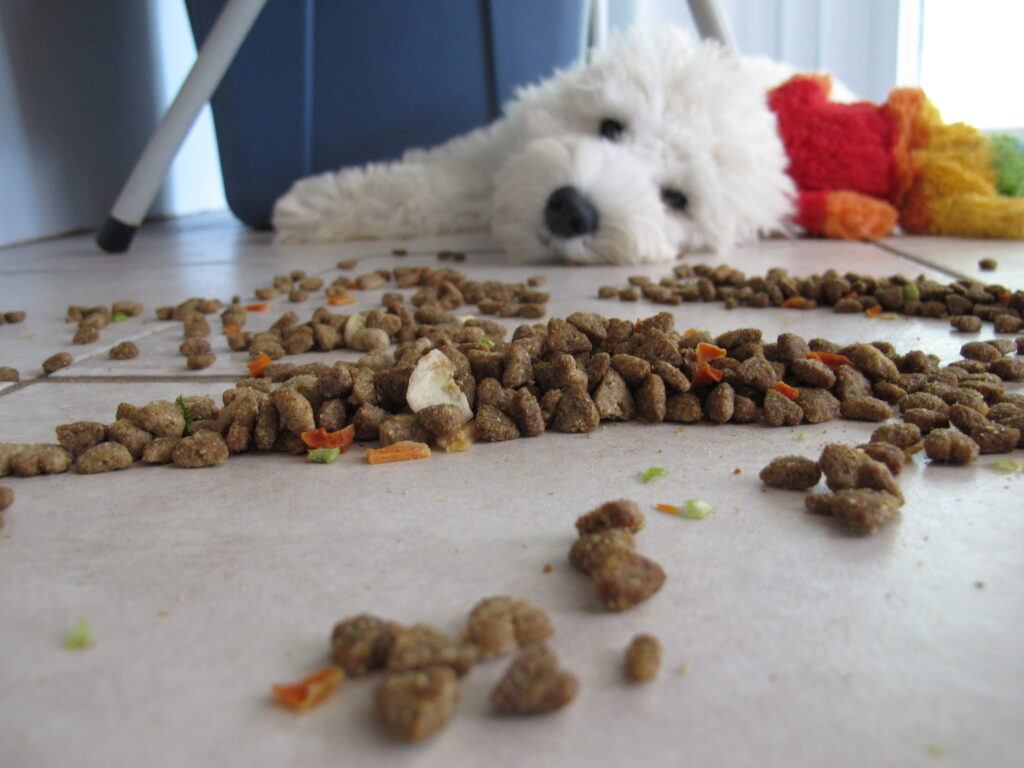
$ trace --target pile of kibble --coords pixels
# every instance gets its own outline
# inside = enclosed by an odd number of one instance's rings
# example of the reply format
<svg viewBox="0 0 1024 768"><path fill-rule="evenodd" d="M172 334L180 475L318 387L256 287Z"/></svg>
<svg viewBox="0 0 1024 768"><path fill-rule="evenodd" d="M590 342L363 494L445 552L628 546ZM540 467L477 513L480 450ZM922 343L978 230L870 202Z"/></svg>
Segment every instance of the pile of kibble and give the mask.
<svg viewBox="0 0 1024 768"><path fill-rule="evenodd" d="M1012 450L1019 442L1024 421L1024 396L1005 390L1002 382L1024 380L1024 357L1007 355L1022 345L1005 339L964 344L964 358L941 367L936 357L917 350L901 354L885 341L844 346L785 333L769 343L756 328L740 328L713 337L701 331L679 332L667 311L635 323L582 312L536 325L521 325L507 341L502 325L480 319L461 322L444 314L419 314L419 322L398 303L387 308L366 313L360 331L370 326L398 342L394 352L376 348L357 361L298 365L272 362L223 393L221 404L207 398L152 402L142 408L122 403L112 424L78 423L58 428L59 445L0 447L0 471L26 475L63 471L74 464L80 473L122 468L134 461L192 467L222 463L231 454L255 451L308 452L300 435L321 427L332 432L353 424L356 441L432 443L443 450L465 450L475 441L494 442L537 435L547 430L573 433L594 431L601 422L638 420L649 422L765 423L776 426L823 422L838 417L882 422L897 413L926 433L956 418L986 453ZM425 356L436 349L450 363L453 384L464 396L469 409L439 403L412 413L406 398L412 372ZM965 409L978 416L969 425L960 414ZM100 462L90 450L104 444Z"/></svg>
<svg viewBox="0 0 1024 768"><path fill-rule="evenodd" d="M677 305L686 302L723 302L728 310L737 307L807 309L830 305L838 313L898 314L934 318L949 318L951 325L961 332L978 332L984 321L990 321L998 333L1016 333L1024 329L1024 290L1009 291L1005 286L964 279L946 285L921 276L913 280L903 276L875 277L849 273L841 275L834 270L804 277L793 276L781 268L769 269L764 277L748 277L741 271L727 265L716 266L683 264L676 267L673 274L656 282L645 276L632 276L627 287L603 286L598 291L599 298L636 301L643 297L655 303Z"/></svg>
<svg viewBox="0 0 1024 768"><path fill-rule="evenodd" d="M375 702L378 715L396 737L406 741L420 741L436 733L453 717L460 699L459 682L478 663L519 652L489 695L491 709L498 715L544 715L560 710L574 699L579 688L576 676L562 668L546 643L555 632L547 613L525 599L505 596L484 598L472 608L462 635L455 640L429 624L402 625L363 613L337 622L330 636L331 658L336 668L320 673L332 675L334 687L343 679L382 671L386 674L376 691ZM610 610L621 611L647 599L659 589L666 577L659 567L635 554L632 536L644 526L643 514L633 501L612 500L581 516L575 523L579 537L570 550L570 563L606 585L598 588L598 596ZM661 660L661 644L651 635L634 636L624 655L623 670L628 681L647 682L657 675ZM279 701L290 708L303 708L304 698L293 699L288 686L275 686ZM632 571L626 562L645 562L643 577Z"/></svg>

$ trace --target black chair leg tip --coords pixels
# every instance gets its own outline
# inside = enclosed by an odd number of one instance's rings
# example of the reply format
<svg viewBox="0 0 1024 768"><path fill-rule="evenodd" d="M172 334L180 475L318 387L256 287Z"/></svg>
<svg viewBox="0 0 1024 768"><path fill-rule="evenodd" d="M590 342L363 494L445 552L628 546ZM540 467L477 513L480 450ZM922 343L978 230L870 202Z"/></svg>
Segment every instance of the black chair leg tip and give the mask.
<svg viewBox="0 0 1024 768"><path fill-rule="evenodd" d="M128 250L137 229L134 225L127 224L109 215L97 234L96 243L101 249L109 253L122 253Z"/></svg>

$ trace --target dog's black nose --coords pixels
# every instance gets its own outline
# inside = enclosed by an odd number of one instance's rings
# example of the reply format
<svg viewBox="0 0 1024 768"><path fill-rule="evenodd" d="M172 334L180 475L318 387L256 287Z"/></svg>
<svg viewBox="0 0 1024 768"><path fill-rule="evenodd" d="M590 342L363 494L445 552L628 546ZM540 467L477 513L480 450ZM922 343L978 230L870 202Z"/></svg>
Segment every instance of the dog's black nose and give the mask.
<svg viewBox="0 0 1024 768"><path fill-rule="evenodd" d="M544 217L546 227L555 235L562 238L572 238L594 232L598 227L598 213L594 206L573 186L564 186L554 191L549 197L545 206Z"/></svg>

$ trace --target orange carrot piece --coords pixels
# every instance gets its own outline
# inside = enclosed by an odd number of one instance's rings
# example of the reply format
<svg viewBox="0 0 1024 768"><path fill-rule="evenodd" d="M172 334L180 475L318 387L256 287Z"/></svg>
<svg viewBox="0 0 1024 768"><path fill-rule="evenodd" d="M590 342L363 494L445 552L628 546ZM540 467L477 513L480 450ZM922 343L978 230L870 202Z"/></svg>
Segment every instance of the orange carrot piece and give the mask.
<svg viewBox="0 0 1024 768"><path fill-rule="evenodd" d="M844 355L828 352L812 352L807 353L807 359L814 359L818 360L827 366L834 372L843 365L852 365L852 361Z"/></svg>
<svg viewBox="0 0 1024 768"><path fill-rule="evenodd" d="M864 313L867 316L872 318L876 317L882 313L883 309L881 305L877 304L866 309Z"/></svg>
<svg viewBox="0 0 1024 768"><path fill-rule="evenodd" d="M774 389L792 401L796 401L799 396L800 392L798 388L791 386L782 381L777 381L773 386Z"/></svg>
<svg viewBox="0 0 1024 768"><path fill-rule="evenodd" d="M682 511L680 507L668 504L660 503L655 506L656 510L669 514L680 515Z"/></svg>
<svg viewBox="0 0 1024 768"><path fill-rule="evenodd" d="M357 298L348 294L341 294L343 295L332 296L328 298L328 303L332 306L341 306L351 304L357 302Z"/></svg>
<svg viewBox="0 0 1024 768"><path fill-rule="evenodd" d="M702 365L713 359L724 357L727 353L726 349L704 342L699 342L696 348L696 358L698 363Z"/></svg>
<svg viewBox="0 0 1024 768"><path fill-rule="evenodd" d="M300 436L305 445L311 449L326 448L340 448L342 453L346 452L354 441L355 430L354 423L344 428L330 433L323 427L310 431L302 432Z"/></svg>
<svg viewBox="0 0 1024 768"><path fill-rule="evenodd" d="M241 327L237 325L230 325L223 328L223 335L228 336L237 334L241 332Z"/></svg>
<svg viewBox="0 0 1024 768"><path fill-rule="evenodd" d="M409 441L402 441L377 449L368 449L366 453L369 463L376 464L429 458L431 454L429 446L424 443Z"/></svg>
<svg viewBox="0 0 1024 768"><path fill-rule="evenodd" d="M281 706L293 711L305 711L317 705L327 698L338 686L344 679L344 671L336 667L328 667L319 671L297 683L291 684L278 684L272 685L273 695Z"/></svg>
<svg viewBox="0 0 1024 768"><path fill-rule="evenodd" d="M722 371L713 367L709 363L704 363L698 370L693 379L693 385L699 387L707 386L721 381L723 377Z"/></svg>
<svg viewBox="0 0 1024 768"><path fill-rule="evenodd" d="M245 306L245 309L250 312L266 312L269 308L269 304L266 302L262 302L260 303L256 303Z"/></svg>
<svg viewBox="0 0 1024 768"><path fill-rule="evenodd" d="M252 377L259 377L267 366L272 362L271 358L265 353L261 353L259 356L251 360L248 364L248 368Z"/></svg>
<svg viewBox="0 0 1024 768"><path fill-rule="evenodd" d="M807 308L808 304L808 300L802 296L794 296L782 302L781 306L782 308L801 309Z"/></svg>

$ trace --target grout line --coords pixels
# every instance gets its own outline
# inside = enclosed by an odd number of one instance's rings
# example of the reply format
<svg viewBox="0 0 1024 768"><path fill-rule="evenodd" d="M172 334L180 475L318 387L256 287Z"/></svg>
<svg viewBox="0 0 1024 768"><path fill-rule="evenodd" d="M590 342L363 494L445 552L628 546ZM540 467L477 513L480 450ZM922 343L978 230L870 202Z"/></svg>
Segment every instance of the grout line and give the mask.
<svg viewBox="0 0 1024 768"><path fill-rule="evenodd" d="M64 376L60 377L44 376L26 382L22 382L9 389L0 392L0 396L4 396L14 389L24 388L28 386L43 384L57 385L72 384L150 383L159 383L169 382L178 383L203 382L222 382L231 383L239 381L247 377L239 375L217 374L185 376L177 375L155 374L153 375L128 375Z"/></svg>
<svg viewBox="0 0 1024 768"><path fill-rule="evenodd" d="M958 280L976 280L965 274L938 264L931 263L924 258L884 243L877 241L872 241L872 244L883 250L895 255L899 256L918 264L943 273Z"/></svg>

